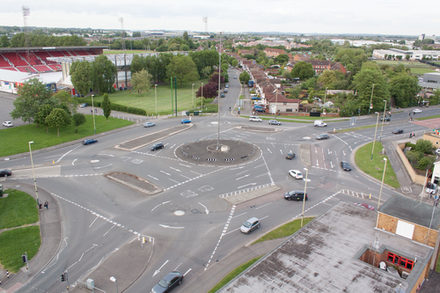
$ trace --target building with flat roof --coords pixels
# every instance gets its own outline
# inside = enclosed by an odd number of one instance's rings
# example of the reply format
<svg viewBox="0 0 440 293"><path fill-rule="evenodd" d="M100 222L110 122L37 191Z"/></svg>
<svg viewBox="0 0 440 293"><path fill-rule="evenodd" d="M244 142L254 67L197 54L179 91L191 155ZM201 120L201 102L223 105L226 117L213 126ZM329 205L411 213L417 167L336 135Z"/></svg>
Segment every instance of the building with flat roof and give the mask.
<svg viewBox="0 0 440 293"><path fill-rule="evenodd" d="M438 239L438 226L440 218L440 212L438 208L423 204L418 205L398 197L384 204L378 213L364 207L342 202L306 225L270 253L262 258L222 288L221 292L391 292L416 292L427 276L435 250L430 240ZM416 235L410 233L412 224ZM435 229L427 230L425 224ZM377 222L379 229L375 228Z"/></svg>

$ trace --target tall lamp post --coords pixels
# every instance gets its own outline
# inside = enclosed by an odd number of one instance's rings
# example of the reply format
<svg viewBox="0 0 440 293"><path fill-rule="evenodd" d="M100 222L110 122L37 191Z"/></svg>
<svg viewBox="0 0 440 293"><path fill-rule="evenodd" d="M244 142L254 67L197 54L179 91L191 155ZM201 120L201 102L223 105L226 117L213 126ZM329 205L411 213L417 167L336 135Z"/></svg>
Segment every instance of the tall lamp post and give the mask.
<svg viewBox="0 0 440 293"><path fill-rule="evenodd" d="M382 118L381 130L380 137L380 141L383 134L383 129L385 120L385 116L386 110L387 100L383 100L384 102L384 110Z"/></svg>
<svg viewBox="0 0 440 293"><path fill-rule="evenodd" d="M108 279L112 282L115 283L116 287L116 293L118 293L118 286L117 279L113 276L112 276Z"/></svg>
<svg viewBox="0 0 440 293"><path fill-rule="evenodd" d="M378 125L379 117L379 113L377 112L375 112L377 116L376 122L375 131L373 142L371 154L371 156L370 160L374 159L373 158L374 149L376 138Z"/></svg>
<svg viewBox="0 0 440 293"><path fill-rule="evenodd" d="M301 227L303 227L304 215L305 206L306 194L308 178L308 169L306 168L303 169L306 171L306 175L304 188L304 192L302 208L301 225Z"/></svg>
<svg viewBox="0 0 440 293"><path fill-rule="evenodd" d="M368 113L369 114L370 114L370 110L374 109L373 108L373 104L372 103L374 88L375 84L373 82L372 86L372 90L371 92L370 103Z"/></svg>
<svg viewBox="0 0 440 293"><path fill-rule="evenodd" d="M92 111L93 123L94 131L94 135L96 135L96 129L95 118L94 111L95 113L94 106L94 96L92 93L91 97L92 99Z"/></svg>
<svg viewBox="0 0 440 293"><path fill-rule="evenodd" d="M379 216L379 210L380 204L382 193L384 182L385 175L386 171L387 162L387 158L383 158L384 162L384 168L382 178L379 194L377 205L377 209L378 213L377 217L376 226L377 228Z"/></svg>
<svg viewBox="0 0 440 293"><path fill-rule="evenodd" d="M192 104L193 110L195 108L194 105L194 83L192 83L192 93L191 91L192 95L191 93L192 100Z"/></svg>
<svg viewBox="0 0 440 293"><path fill-rule="evenodd" d="M33 177L34 187L36 198L37 204L39 208L39 200L38 191L37 187L35 174L34 167L33 159L32 154L31 144L35 143L33 142L35 141L30 141L28 142L29 148L30 157L31 163L32 173Z"/></svg>
<svg viewBox="0 0 440 293"><path fill-rule="evenodd" d="M156 118L158 117L157 104L157 84L155 84L155 106Z"/></svg>

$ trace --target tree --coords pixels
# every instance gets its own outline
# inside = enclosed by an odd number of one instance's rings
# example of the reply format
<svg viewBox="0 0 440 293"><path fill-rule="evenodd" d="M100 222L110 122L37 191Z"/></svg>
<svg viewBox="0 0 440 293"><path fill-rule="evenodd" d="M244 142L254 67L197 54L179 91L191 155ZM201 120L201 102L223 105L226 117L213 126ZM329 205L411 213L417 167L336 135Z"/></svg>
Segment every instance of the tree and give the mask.
<svg viewBox="0 0 440 293"><path fill-rule="evenodd" d="M434 165L435 157L433 156L425 156L419 160L416 166L417 169L424 170L428 169L432 170Z"/></svg>
<svg viewBox="0 0 440 293"><path fill-rule="evenodd" d="M357 73L361 68L362 64L367 60L367 55L366 55L364 50L359 48L339 48L335 56L335 61L342 63L346 69L352 73L353 75Z"/></svg>
<svg viewBox="0 0 440 293"><path fill-rule="evenodd" d="M313 67L311 63L303 62L305 61L301 61L297 63L296 63L293 68L291 72L291 77L294 78L300 78L301 80L305 80L314 76L315 74Z"/></svg>
<svg viewBox="0 0 440 293"><path fill-rule="evenodd" d="M287 64L285 63L289 62L289 56L286 54L281 54L276 57L275 58L275 62L278 64Z"/></svg>
<svg viewBox="0 0 440 293"><path fill-rule="evenodd" d="M41 105L48 103L51 96L50 90L42 83L37 79L31 79L22 86L18 88L18 96L13 103L15 107L11 113L12 118L16 119L21 118L25 122L30 122L34 121L37 114Z"/></svg>
<svg viewBox="0 0 440 293"><path fill-rule="evenodd" d="M99 55L92 64L92 83L93 89L99 92L108 93L113 90L112 84L113 85L115 81L116 68L114 64L104 55Z"/></svg>
<svg viewBox="0 0 440 293"><path fill-rule="evenodd" d="M249 80L250 80L250 76L248 72L244 71L241 73L240 73L239 77L240 83L244 84L248 84Z"/></svg>
<svg viewBox="0 0 440 293"><path fill-rule="evenodd" d="M140 71L132 74L131 82L134 89L140 94L144 92L148 92L151 86L151 76L148 72L147 70L143 69Z"/></svg>
<svg viewBox="0 0 440 293"><path fill-rule="evenodd" d="M355 75L353 81L353 85L357 92L358 93L357 98L358 105L361 109L362 113L379 111L383 110L384 104L384 100L389 100L389 94L388 85L386 80L380 69L374 69L367 66ZM371 100L371 95L373 92L372 98ZM373 83L374 85L374 91L373 88ZM372 109L369 107L372 106Z"/></svg>
<svg viewBox="0 0 440 293"><path fill-rule="evenodd" d="M401 107L403 108L415 105L417 104L416 96L420 89L417 78L406 73L400 73L392 78L390 81L390 95L394 102L395 106Z"/></svg>
<svg viewBox="0 0 440 293"><path fill-rule="evenodd" d="M71 114L75 113L78 105L78 103L68 92L64 91L59 91L53 95L52 98L54 101L57 107L60 108L64 109L67 113L71 115Z"/></svg>
<svg viewBox="0 0 440 293"><path fill-rule="evenodd" d="M110 101L107 93L106 92L103 96L103 100L102 104L103 114L107 120L111 113L111 103Z"/></svg>
<svg viewBox="0 0 440 293"><path fill-rule="evenodd" d="M440 102L440 89L438 89L434 91L434 95L429 98L429 104L432 105L438 105Z"/></svg>
<svg viewBox="0 0 440 293"><path fill-rule="evenodd" d="M46 122L46 117L51 113L54 108L54 105L47 103L48 104L41 105L37 114L36 115L35 120L34 122L39 125L44 126L46 126L46 133L48 130L48 126Z"/></svg>
<svg viewBox="0 0 440 293"><path fill-rule="evenodd" d="M203 86L203 97L206 98L214 98L217 96L218 84L218 83L213 82L209 82L209 83ZM196 95L197 97L201 97L202 95L202 87L200 87L197 92Z"/></svg>
<svg viewBox="0 0 440 293"><path fill-rule="evenodd" d="M79 132L78 131L78 126L79 126L85 123L86 121L85 115L81 113L75 113L72 117L72 121L75 127L75 133Z"/></svg>
<svg viewBox="0 0 440 293"><path fill-rule="evenodd" d="M91 64L87 61L77 61L73 62L70 69L71 81L77 92L84 96L88 94L89 93L92 86L91 69Z"/></svg>
<svg viewBox="0 0 440 293"><path fill-rule="evenodd" d="M131 73L133 74L142 70L146 68L146 59L139 55L134 55L130 66ZM154 58L156 58L155 56Z"/></svg>
<svg viewBox="0 0 440 293"><path fill-rule="evenodd" d="M341 72L333 70L326 70L318 77L317 81L319 85L321 88L336 89L342 89L347 83L344 78L344 76Z"/></svg>
<svg viewBox="0 0 440 293"><path fill-rule="evenodd" d="M71 119L67 112L63 109L59 108L54 108L51 112L46 118L46 124L50 127L57 128L57 136L59 136L59 129L68 125L71 123Z"/></svg>
<svg viewBox="0 0 440 293"><path fill-rule="evenodd" d="M425 154L432 154L433 147L432 142L427 140L419 139L419 141L418 139L414 148L415 150Z"/></svg>
<svg viewBox="0 0 440 293"><path fill-rule="evenodd" d="M199 75L195 64L191 57L181 55L177 55L172 58L170 63L167 67L167 74L169 78L176 77L178 82L180 86L197 81L199 79Z"/></svg>

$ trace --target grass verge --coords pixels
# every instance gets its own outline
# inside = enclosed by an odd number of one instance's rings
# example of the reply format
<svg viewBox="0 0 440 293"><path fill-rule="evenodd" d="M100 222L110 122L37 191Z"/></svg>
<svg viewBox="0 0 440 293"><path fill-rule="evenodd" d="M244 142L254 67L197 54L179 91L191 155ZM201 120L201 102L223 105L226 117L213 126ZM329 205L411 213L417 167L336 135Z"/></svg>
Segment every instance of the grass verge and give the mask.
<svg viewBox="0 0 440 293"><path fill-rule="evenodd" d="M11 272L15 273L24 265L21 256L26 252L29 260L37 253L41 243L39 226L29 226L31 227L19 228L3 232L0 235L0 262L3 266L3 267Z"/></svg>
<svg viewBox="0 0 440 293"><path fill-rule="evenodd" d="M50 129L46 132L45 128L32 124L0 130L1 139L0 140L0 157L21 153L29 151L28 141L35 141L32 145L32 150L36 150L71 141L93 135L93 123L91 115L86 115L86 122L82 125L78 127L78 132L75 132L75 126L70 126L60 129L60 135L58 138L56 129ZM95 116L96 128L96 133L99 133L127 126L133 124L133 122L110 117L107 121L104 116Z"/></svg>
<svg viewBox="0 0 440 293"><path fill-rule="evenodd" d="M291 235L300 229L301 229L301 219L297 219L295 220L287 223L271 231L264 235L260 238L253 242L252 245L260 242L282 238L286 237ZM309 222L315 218L311 217L306 217L308 218L304 218L303 226L307 224Z"/></svg>
<svg viewBox="0 0 440 293"><path fill-rule="evenodd" d="M383 146L380 142L376 141L373 152L373 157L371 160L371 156L373 144L372 142L365 145L361 147L356 151L355 158L355 162L358 168L359 168L364 172L382 182L383 171L384 167L384 158L387 158L387 166L385 174L384 183L389 185L395 188L399 188L400 186L394 171L391 165L387 156L380 153L382 152Z"/></svg>
<svg viewBox="0 0 440 293"><path fill-rule="evenodd" d="M440 114L436 115L429 116L417 118L415 120L421 121L423 120L427 120L436 118L440 118Z"/></svg>
<svg viewBox="0 0 440 293"><path fill-rule="evenodd" d="M38 211L35 199L28 194L24 192L17 190L9 189L4 192L8 194L8 197L0 198L0 229L15 227L18 227L27 224L36 223L38 220Z"/></svg>
<svg viewBox="0 0 440 293"><path fill-rule="evenodd" d="M241 273L262 257L260 256L259 256L241 265L232 271L227 275L218 283L210 290L209 289L208 293L214 293L216 292Z"/></svg>

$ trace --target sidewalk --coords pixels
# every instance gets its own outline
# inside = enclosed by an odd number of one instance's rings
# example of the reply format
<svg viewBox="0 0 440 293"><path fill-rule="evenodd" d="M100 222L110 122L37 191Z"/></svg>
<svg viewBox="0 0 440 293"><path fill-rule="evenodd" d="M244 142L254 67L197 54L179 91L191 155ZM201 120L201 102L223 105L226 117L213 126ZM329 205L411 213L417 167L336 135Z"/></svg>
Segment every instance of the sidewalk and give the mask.
<svg viewBox="0 0 440 293"><path fill-rule="evenodd" d="M29 262L29 271L24 267L15 274L10 273L10 278L5 278L5 270L1 269L0 272L0 279L2 282L0 289L1 293L6 292L11 293L16 291L29 281L36 275L41 272L57 253L61 240L61 224L60 209L57 201L47 192L44 189L38 188L39 200L41 202L49 201L48 209L44 208L39 210L40 223L41 245L39 251ZM16 189L27 193L34 197L35 197L35 192L32 184L21 183L17 188L17 182L7 182L3 182L4 189Z"/></svg>

